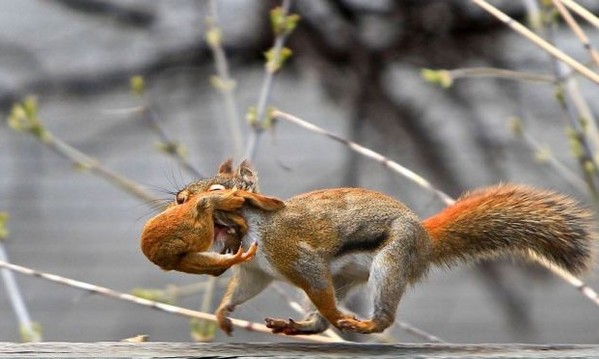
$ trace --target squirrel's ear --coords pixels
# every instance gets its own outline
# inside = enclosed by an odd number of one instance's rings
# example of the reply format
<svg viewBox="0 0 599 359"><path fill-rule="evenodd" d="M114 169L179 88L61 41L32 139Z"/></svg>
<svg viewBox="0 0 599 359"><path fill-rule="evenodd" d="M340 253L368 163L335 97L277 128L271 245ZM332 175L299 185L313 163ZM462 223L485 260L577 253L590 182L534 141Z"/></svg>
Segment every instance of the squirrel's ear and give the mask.
<svg viewBox="0 0 599 359"><path fill-rule="evenodd" d="M266 211L273 211L278 210L285 207L285 202L275 197L267 196L250 192L242 191L237 191L236 195L243 197L247 203L253 206Z"/></svg>
<svg viewBox="0 0 599 359"><path fill-rule="evenodd" d="M249 160L245 159L246 160L242 161L237 170L237 174L243 181L247 183L254 184L256 183L258 179L256 171L253 168Z"/></svg>
<svg viewBox="0 0 599 359"><path fill-rule="evenodd" d="M218 173L219 174L233 174L233 160L234 159L230 158L226 160L219 166Z"/></svg>

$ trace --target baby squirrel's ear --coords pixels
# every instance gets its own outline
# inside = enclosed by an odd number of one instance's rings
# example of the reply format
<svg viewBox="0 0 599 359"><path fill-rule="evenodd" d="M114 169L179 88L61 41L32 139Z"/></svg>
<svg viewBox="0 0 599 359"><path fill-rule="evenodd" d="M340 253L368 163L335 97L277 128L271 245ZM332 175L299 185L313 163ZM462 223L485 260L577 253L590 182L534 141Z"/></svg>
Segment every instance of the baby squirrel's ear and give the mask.
<svg viewBox="0 0 599 359"><path fill-rule="evenodd" d="M253 168L249 160L247 159L243 161L242 161L237 170L237 174L239 178L240 178L245 182L249 184L255 185L258 179L256 171Z"/></svg>
<svg viewBox="0 0 599 359"><path fill-rule="evenodd" d="M233 174L233 160L234 159L230 158L226 160L219 166L218 173L219 174Z"/></svg>
<svg viewBox="0 0 599 359"><path fill-rule="evenodd" d="M268 211L273 211L278 210L285 207L285 203L281 200L275 197L267 196L250 192L240 190L236 192L236 195L244 198L248 204L263 210Z"/></svg>

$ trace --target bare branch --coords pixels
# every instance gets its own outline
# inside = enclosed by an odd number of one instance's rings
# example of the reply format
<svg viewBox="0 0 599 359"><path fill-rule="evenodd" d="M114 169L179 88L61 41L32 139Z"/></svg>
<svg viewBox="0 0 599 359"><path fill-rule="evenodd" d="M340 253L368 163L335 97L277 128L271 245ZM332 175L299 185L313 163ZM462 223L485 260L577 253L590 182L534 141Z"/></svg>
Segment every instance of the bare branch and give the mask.
<svg viewBox="0 0 599 359"><path fill-rule="evenodd" d="M224 101L225 116L230 132L233 143L234 156L239 158L242 154L243 138L241 128L242 123L238 108L237 101L234 94L235 82L231 77L227 58L222 43L222 33L219 27L219 22L217 4L216 0L208 0L209 14L206 19L208 27L206 36L206 40L212 52L214 58L217 75L212 79L212 83L222 96Z"/></svg>
<svg viewBox="0 0 599 359"><path fill-rule="evenodd" d="M125 293L120 292L107 288L53 274L43 272L22 266L17 265L0 260L0 267L4 268L24 274L40 278L90 292L96 294L160 310L169 313L203 320L216 321L217 319L215 315L149 300ZM267 334L272 334L271 330L264 325L243 320L231 318L232 324L249 331L259 332ZM334 339L318 335L312 335L308 336L298 335L296 338L312 341L321 342L337 342Z"/></svg>
<svg viewBox="0 0 599 359"><path fill-rule="evenodd" d="M26 305L22 297L15 278L13 274L10 270L4 268L0 270L11 305L19 323L21 333L24 341L39 342L43 340L40 331L35 329L35 325L32 321ZM0 241L0 261L8 262L8 257L4 243L1 239Z"/></svg>
<svg viewBox="0 0 599 359"><path fill-rule="evenodd" d="M503 12L486 1L484 0L471 0L471 1L491 14L518 33L526 38L546 52L557 59L563 62L588 79L598 84L599 84L599 75L557 48Z"/></svg>

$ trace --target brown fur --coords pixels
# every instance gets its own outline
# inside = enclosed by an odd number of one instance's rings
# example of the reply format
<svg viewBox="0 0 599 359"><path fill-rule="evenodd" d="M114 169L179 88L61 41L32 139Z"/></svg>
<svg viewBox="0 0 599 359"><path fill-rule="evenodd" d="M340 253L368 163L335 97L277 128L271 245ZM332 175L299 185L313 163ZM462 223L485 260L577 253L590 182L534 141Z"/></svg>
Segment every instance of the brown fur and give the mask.
<svg viewBox="0 0 599 359"><path fill-rule="evenodd" d="M449 265L457 261L468 261L500 255L513 254L528 256L530 252L574 274L579 274L587 270L592 262L594 232L591 212L582 208L572 199L555 192L536 189L521 185L505 184L477 190L464 194L455 204L423 222L424 226L433 240L433 260L436 264Z"/></svg>
<svg viewBox="0 0 599 359"><path fill-rule="evenodd" d="M275 333L296 334L320 333L331 323L340 329L363 333L381 332L393 323L399 302L407 286L421 280L431 264L448 266L458 262L469 262L493 256L510 254L539 257L576 275L591 267L594 235L590 213L565 196L556 193L518 185L502 185L481 189L465 194L455 204L423 222L401 202L377 192L355 188L343 188L315 191L295 196L283 204L275 199L246 191L236 191L231 197L224 191L218 191L218 199L200 193L215 183L234 187L236 183L246 184L256 178L251 168L245 178L229 164L219 171L220 181L214 178L187 187L189 198L213 198L215 205L195 211L193 206L184 206L171 213L164 213L163 224L167 227L153 229L149 238L152 243L163 243L162 247L151 246L150 258L167 258L164 264L172 266L173 255L163 255L160 251L171 251L172 244L159 241L160 237L173 239L192 237L202 242L212 237L202 233L211 229L208 219L193 223L192 218L221 214L220 220L236 222L241 218L247 227L246 239L260 242L260 248L253 258L234 268L235 272L217 312L220 328L231 334L232 327L228 316L235 308L264 290L273 279L285 279L303 290L308 298L308 316L301 321L266 318L266 323ZM340 309L337 302L345 297L352 287L366 281L371 284L374 298L374 309L370 319L360 320ZM230 209L239 207L236 197L241 197L244 203L239 212ZM243 248L249 252L253 247L244 239Z"/></svg>

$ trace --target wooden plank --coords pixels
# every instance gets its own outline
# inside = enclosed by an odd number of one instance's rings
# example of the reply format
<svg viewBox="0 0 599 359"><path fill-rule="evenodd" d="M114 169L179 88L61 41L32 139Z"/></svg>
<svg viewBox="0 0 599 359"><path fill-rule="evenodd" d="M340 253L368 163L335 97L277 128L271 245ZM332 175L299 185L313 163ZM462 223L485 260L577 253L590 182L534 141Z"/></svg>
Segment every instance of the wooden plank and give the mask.
<svg viewBox="0 0 599 359"><path fill-rule="evenodd" d="M482 344L470 345L448 344L380 344L346 343L325 344L305 343L186 343L160 342L135 343L113 342L85 343L54 342L36 343L16 343L0 342L0 357L5 358L164 358L281 358L289 359L298 358L363 358L367 357L382 358L412 358L416 357L437 358L495 358L499 357L524 358L599 358L599 345L537 345L515 344Z"/></svg>

